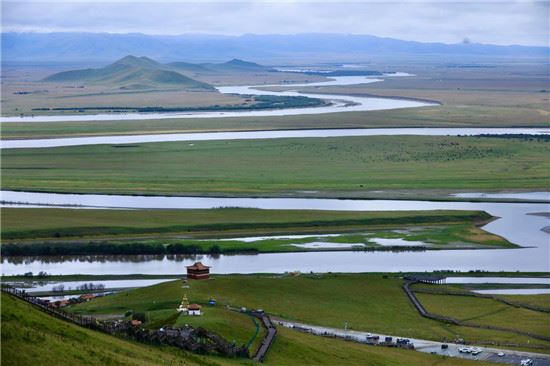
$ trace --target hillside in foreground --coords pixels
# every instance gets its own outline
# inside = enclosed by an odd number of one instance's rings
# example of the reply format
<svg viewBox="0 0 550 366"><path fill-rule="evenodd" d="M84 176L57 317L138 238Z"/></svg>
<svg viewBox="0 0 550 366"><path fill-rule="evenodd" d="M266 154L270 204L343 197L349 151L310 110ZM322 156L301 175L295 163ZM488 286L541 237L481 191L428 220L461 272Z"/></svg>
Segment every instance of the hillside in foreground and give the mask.
<svg viewBox="0 0 550 366"><path fill-rule="evenodd" d="M252 363L246 360L223 359L218 357L197 356L171 347L161 347L142 344L123 340L73 325L51 317L28 305L7 295L2 294L2 346L1 361L4 366L37 364L58 365L204 365L247 365ZM348 342L317 337L285 329L279 329L278 336L264 364L269 365L333 365L338 364L372 366L397 366L401 365L414 366L436 365L443 366L465 366L472 365L485 366L489 363L439 357L405 350L371 347Z"/></svg>

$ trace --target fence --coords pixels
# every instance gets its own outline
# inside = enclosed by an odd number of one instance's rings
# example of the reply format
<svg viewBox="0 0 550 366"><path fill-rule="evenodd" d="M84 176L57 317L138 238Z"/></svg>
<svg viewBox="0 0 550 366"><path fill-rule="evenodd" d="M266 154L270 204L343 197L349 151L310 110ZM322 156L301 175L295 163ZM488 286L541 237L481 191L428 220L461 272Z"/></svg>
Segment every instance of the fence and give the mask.
<svg viewBox="0 0 550 366"><path fill-rule="evenodd" d="M262 324L266 330L266 335L263 340L261 344L253 358L254 361L259 362L263 361L268 351L275 339L277 331L269 316L263 312L254 312L254 311L250 313L261 320Z"/></svg>
<svg viewBox="0 0 550 366"><path fill-rule="evenodd" d="M412 281L406 281L403 286L404 291L421 316L431 319L462 326L475 328L492 330L508 332L541 340L550 341L550 337L509 328L487 325L475 324L461 321L461 320L427 312L410 287L413 284L418 282Z"/></svg>
<svg viewBox="0 0 550 366"><path fill-rule="evenodd" d="M235 344L229 342L222 337L215 333L202 328L194 328L190 327L182 328L162 328L155 330L145 329L133 326L127 321L99 321L93 317L70 313L57 308L50 307L46 302L25 292L10 286L2 285L2 291L29 303L52 316L78 325L84 327L96 330L112 335L125 336L141 342L164 344L173 346L193 352L205 354L216 352L221 355L229 357L240 357L249 358L249 352L248 347L244 346L239 347ZM265 352L261 353L261 358L265 357Z"/></svg>

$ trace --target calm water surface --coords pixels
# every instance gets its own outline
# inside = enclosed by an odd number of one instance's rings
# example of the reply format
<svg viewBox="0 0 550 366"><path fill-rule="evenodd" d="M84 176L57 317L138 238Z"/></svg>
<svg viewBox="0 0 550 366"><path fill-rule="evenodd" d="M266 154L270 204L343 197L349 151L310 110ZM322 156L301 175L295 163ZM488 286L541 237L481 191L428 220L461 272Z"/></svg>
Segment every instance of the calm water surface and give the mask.
<svg viewBox="0 0 550 366"><path fill-rule="evenodd" d="M516 199L538 201L550 201L550 192L545 191L541 192L502 192L494 193L474 192L460 193L452 194L452 196L460 198L480 198L503 199Z"/></svg>
<svg viewBox="0 0 550 366"><path fill-rule="evenodd" d="M176 280L172 278L173 279L145 279L123 280L99 280L77 281L49 281L45 283L44 282L36 281L25 282L21 281L13 282L16 287L23 288L29 293L38 292L52 291L55 286L63 285L65 291L72 290L76 290L78 286L92 283L95 285L104 284L105 289L142 287L151 286L159 283ZM23 283L26 286L22 286Z"/></svg>
<svg viewBox="0 0 550 366"><path fill-rule="evenodd" d="M446 277L446 284L482 284L486 283L495 284L541 284L550 285L550 277L485 277Z"/></svg>
<svg viewBox="0 0 550 366"><path fill-rule="evenodd" d="M550 133L550 129L540 128L370 128L366 129L324 129L302 130L283 130L261 131L190 133L131 135L117 136L105 136L40 139L6 140L0 141L0 147L4 149L25 148L37 148L109 144L126 144L160 142L191 141L240 140L247 140L292 138L334 137L406 135L429 136L472 136L484 134L493 134L498 135L513 134L545 135Z"/></svg>
<svg viewBox="0 0 550 366"><path fill-rule="evenodd" d="M429 271L447 269L464 271L480 269L490 271L550 271L550 235L540 230L550 223L547 217L530 213L550 212L550 204L542 203L435 202L425 201L373 200L304 199L292 198L218 198L196 197L158 197L102 195L59 194L1 191L2 201L20 202L14 206L25 207L22 203L56 205L79 205L91 207L124 208L149 208L188 209L226 207L245 207L265 209L296 209L362 211L445 210L481 210L500 218L483 227L488 231L504 237L510 241L527 248L482 250L445 250L418 252L332 252L280 253L253 255L235 255L180 257L169 256L157 257L129 257L132 259L88 257L55 261L51 258L3 259L1 272L5 274L19 274L30 271L34 272L45 271L52 274L177 274L185 272L185 266L191 264L196 260L202 260L213 267L213 273L279 273L298 270L304 272L376 272Z"/></svg>
<svg viewBox="0 0 550 366"><path fill-rule="evenodd" d="M498 295L531 295L550 294L550 289L492 289L490 290L476 290L472 292L483 294Z"/></svg>

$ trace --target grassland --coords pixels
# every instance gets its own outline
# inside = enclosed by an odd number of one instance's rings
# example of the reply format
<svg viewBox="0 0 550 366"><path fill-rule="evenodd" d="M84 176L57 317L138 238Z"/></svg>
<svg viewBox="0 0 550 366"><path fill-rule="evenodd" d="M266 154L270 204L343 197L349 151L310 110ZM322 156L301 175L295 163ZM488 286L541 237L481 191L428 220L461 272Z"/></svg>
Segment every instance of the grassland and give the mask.
<svg viewBox="0 0 550 366"><path fill-rule="evenodd" d="M499 295L499 297L511 301L519 303L529 304L530 305L543 307L550 308L550 294L541 294L537 295Z"/></svg>
<svg viewBox="0 0 550 366"><path fill-rule="evenodd" d="M412 306L401 288L402 281L396 276L369 275L363 274L325 274L327 275L277 276L219 276L207 281L191 281L189 289L182 289L179 281L165 283L97 299L91 302L76 306L74 310L82 313L101 314L120 314L129 309L140 308L147 311L159 309L152 302L167 303L172 307L185 292L192 301L205 304L212 297L217 299L219 305L246 306L250 308L262 308L273 315L306 323L342 328L346 322L351 329L436 340L452 340L460 336L471 342L481 342L514 343L522 345L539 345L549 349L550 343L510 333L447 325L421 317Z"/></svg>
<svg viewBox="0 0 550 366"><path fill-rule="evenodd" d="M217 365L201 357L174 348L164 347L155 347L119 339L73 325L51 317L12 297L1 294L2 315L1 322L2 327L1 340L2 338L1 359L3 365L27 365L34 364L71 365L81 364L94 365Z"/></svg>
<svg viewBox="0 0 550 366"><path fill-rule="evenodd" d="M498 236L484 231L477 226L490 220L491 216L483 212L464 211L356 212L239 209L233 208L206 210L79 210L52 208L4 208L2 218L3 255L7 256L18 255L35 255L134 254L154 254L245 253L344 250L380 250L389 249L377 243L378 238L422 241L428 249L499 248L516 246ZM266 238L250 242L238 238L244 236L276 235L303 234L303 238ZM321 240L335 245L331 248L309 248L303 245ZM317 234L340 234L320 239Z"/></svg>
<svg viewBox="0 0 550 366"><path fill-rule="evenodd" d="M388 78L383 82L353 86L314 88L315 93L348 93L360 95L391 96L427 99L442 102L440 106L379 111L300 116L194 119L154 120L148 121L104 122L100 124L71 122L40 124L11 123L2 125L3 138L39 138L84 135L156 133L276 129L386 127L480 127L484 126L501 127L549 126L548 96L545 65L510 65L488 68L453 68L443 65L400 64L383 66L413 73L418 76L401 78ZM214 84L273 84L284 80L288 82L320 81L318 77L309 75L277 73L245 74L234 74L207 76L198 80ZM37 103L42 97L36 94L19 96L3 91L2 98L10 102L3 105L4 110L17 101L22 109L26 103ZM163 99L167 104L180 103L176 93L171 96L166 94L154 104L159 106ZM102 98L117 103L118 98L132 98L132 96L116 95ZM13 89L8 82L3 89L15 91L23 88ZM148 99L149 93L142 96L137 93L136 98ZM27 90L39 90L43 88L27 86ZM229 95L215 98L231 98Z"/></svg>
<svg viewBox="0 0 550 366"><path fill-rule="evenodd" d="M236 365L252 365L250 361L227 359L194 355L171 347L160 347L127 341L76 326L51 317L18 300L2 294L1 298L2 304L2 341L1 358L2 364L8 366L36 364L61 365L85 364L90 365L205 365L209 366ZM484 366L489 364L466 360L445 358L421 353L388 348L368 347L363 345L304 334L285 329L279 329L278 336L264 364L289 366L298 364L329 366L341 363L348 365L375 366L462 366L477 365Z"/></svg>
<svg viewBox="0 0 550 366"><path fill-rule="evenodd" d="M377 136L365 137L213 141L154 143L131 145L101 145L55 148L5 150L2 155L2 189L66 192L140 194L270 195L299 194L303 191L333 192L334 196L381 190L388 194L395 190L417 191L439 189L469 190L546 189L550 183L548 155L550 144L543 140L516 140L512 143L504 138L410 136Z"/></svg>
<svg viewBox="0 0 550 366"><path fill-rule="evenodd" d="M268 210L233 208L182 210L77 210L54 208L4 208L2 217L3 239L16 238L42 238L83 237L96 235L185 233L198 237L207 237L212 234L226 236L235 235L250 235L268 233L322 232L331 228L344 230L357 228L411 225L445 223L479 223L490 219L489 214L473 211L363 211Z"/></svg>
<svg viewBox="0 0 550 366"><path fill-rule="evenodd" d="M261 72L250 72L227 69L222 72L192 73L189 79L176 81L183 76L175 72L168 74L155 74L149 65L132 74L133 79L139 73L145 74L141 79L129 84L140 85L137 89L121 88L121 84L115 81L113 75L102 75L102 81L109 80L109 82L95 83L85 78L81 80L58 80L54 83L41 80L58 71L64 71L71 66L48 67L16 66L4 69L2 95L2 115L49 115L74 114L76 111L64 110L43 110L53 108L75 108L99 106L125 107L132 106L138 107L155 106L167 108L202 108L214 106L245 105L250 101L241 96L221 94L205 83L222 84L236 84L277 83L285 80L301 82L322 79L314 76L283 73ZM75 77L80 73L84 76L90 70L80 70L76 73L68 73ZM91 113L99 113L96 111L81 111L76 114ZM199 86L196 90L188 90L190 86ZM124 83L128 84L128 80L124 77ZM160 69L155 72L166 72ZM202 81L191 80L196 78ZM120 68L114 70L119 72ZM156 81L151 79L161 79Z"/></svg>
<svg viewBox="0 0 550 366"><path fill-rule="evenodd" d="M550 317L547 313L543 313L521 308L516 308L497 301L492 299L488 299L465 296L455 296L419 293L417 296L428 312L451 317L456 318L466 323L494 326L505 328L510 328L545 336L550 336L550 330L548 324Z"/></svg>

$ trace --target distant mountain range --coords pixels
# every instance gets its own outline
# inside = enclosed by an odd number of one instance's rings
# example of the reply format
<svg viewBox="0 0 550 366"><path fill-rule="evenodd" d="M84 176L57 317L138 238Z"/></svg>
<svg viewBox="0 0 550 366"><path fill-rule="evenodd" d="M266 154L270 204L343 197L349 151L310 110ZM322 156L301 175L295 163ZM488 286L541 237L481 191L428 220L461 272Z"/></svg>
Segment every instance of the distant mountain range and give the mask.
<svg viewBox="0 0 550 366"><path fill-rule="evenodd" d="M138 34L80 33L8 33L1 33L3 62L81 62L92 63L105 62L131 54L143 54L150 55L163 62L172 62L177 60L191 62L217 62L233 58L242 58L267 63L299 62L303 60L352 61L380 58L432 57L437 56L442 60L457 61L482 60L493 57L534 58L550 57L550 47L502 46L471 43L457 44L425 43L363 35L331 34L261 35L224 36L200 35L161 36ZM238 64L228 66L238 68Z"/></svg>
<svg viewBox="0 0 550 366"><path fill-rule="evenodd" d="M178 62L163 64L146 57L138 57L129 55L109 65L101 68L92 68L60 72L47 77L42 81L51 82L76 82L86 84L103 84L125 89L142 89L171 86L191 90L215 90L214 86L196 80L185 74L209 74L235 72L274 71L273 69L254 63L236 59L223 63L208 63L198 64Z"/></svg>

